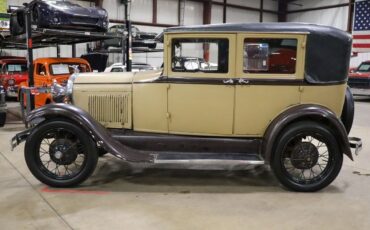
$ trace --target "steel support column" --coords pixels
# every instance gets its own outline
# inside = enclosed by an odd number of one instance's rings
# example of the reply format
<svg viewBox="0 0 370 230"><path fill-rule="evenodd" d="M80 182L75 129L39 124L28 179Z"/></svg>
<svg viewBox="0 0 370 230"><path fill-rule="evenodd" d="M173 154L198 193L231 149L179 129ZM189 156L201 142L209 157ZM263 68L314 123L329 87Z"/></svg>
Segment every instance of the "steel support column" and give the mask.
<svg viewBox="0 0 370 230"><path fill-rule="evenodd" d="M264 6L263 8L264 4L264 1L262 0L260 0L260 7L259 18L259 22L263 22L263 12Z"/></svg>
<svg viewBox="0 0 370 230"><path fill-rule="evenodd" d="M25 19L26 33L27 53L27 57L28 77L28 86L33 88L34 84L34 75L33 56L33 44L32 35L31 18L31 14L30 10L26 10L28 11L25 11ZM29 105L28 105L31 111L35 108L35 104L34 97L31 93L30 95L29 100Z"/></svg>
<svg viewBox="0 0 370 230"><path fill-rule="evenodd" d="M286 22L287 20L287 14L288 4L287 0L278 0L278 22Z"/></svg>
<svg viewBox="0 0 370 230"><path fill-rule="evenodd" d="M354 12L354 8L355 0L349 0L349 4L348 17L347 32L352 33L353 28Z"/></svg>

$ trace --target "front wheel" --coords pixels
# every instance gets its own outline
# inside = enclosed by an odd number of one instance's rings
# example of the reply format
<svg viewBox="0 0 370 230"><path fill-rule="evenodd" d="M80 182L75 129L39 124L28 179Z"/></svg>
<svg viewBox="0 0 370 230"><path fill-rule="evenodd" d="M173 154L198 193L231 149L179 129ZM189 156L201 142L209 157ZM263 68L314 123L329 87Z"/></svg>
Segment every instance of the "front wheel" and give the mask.
<svg viewBox="0 0 370 230"><path fill-rule="evenodd" d="M271 160L271 167L279 181L286 187L292 190L303 192L312 192L322 189L330 184L338 175L342 166L343 159L343 155L340 150L339 145L332 132L329 128L324 125L313 122L298 122L287 127L277 141L275 152Z"/></svg>
<svg viewBox="0 0 370 230"><path fill-rule="evenodd" d="M27 165L33 175L43 183L53 187L69 187L78 185L87 179L93 172L96 166L98 159L98 155L96 145L87 133L78 126L66 120L54 120L43 123L35 128L27 139L25 147L25 157Z"/></svg>

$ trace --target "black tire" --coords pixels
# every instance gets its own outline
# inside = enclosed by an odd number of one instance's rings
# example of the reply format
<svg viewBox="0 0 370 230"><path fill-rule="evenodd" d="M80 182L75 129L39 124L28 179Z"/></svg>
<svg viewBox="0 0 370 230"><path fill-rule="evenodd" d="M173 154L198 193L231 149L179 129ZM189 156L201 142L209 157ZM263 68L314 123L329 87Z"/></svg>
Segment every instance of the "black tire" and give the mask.
<svg viewBox="0 0 370 230"><path fill-rule="evenodd" d="M341 118L341 120L345 127L348 134L350 133L353 124L354 116L354 110L355 110L353 94L352 95L351 91L349 87L347 87L345 97L345 101L343 107Z"/></svg>
<svg viewBox="0 0 370 230"><path fill-rule="evenodd" d="M20 10L15 13L11 14L10 21L10 33L13 37L14 36L20 35L25 33L24 18L24 11Z"/></svg>
<svg viewBox="0 0 370 230"><path fill-rule="evenodd" d="M298 122L288 126L279 137L275 145L276 148L271 160L271 167L275 175L282 185L292 190L300 192L313 192L324 188L330 184L337 176L341 170L343 159L343 155L332 131L324 125L308 121ZM313 177L309 179L306 178L307 170L310 178L313 171ZM314 171L321 171L319 174L315 175ZM307 141L312 136L311 142ZM324 154L326 148L327 156ZM289 163L292 167L288 169ZM313 140L316 140L317 146ZM306 137L305 140L300 138ZM322 167L326 163L323 170Z"/></svg>
<svg viewBox="0 0 370 230"><path fill-rule="evenodd" d="M34 26L35 24L38 28L40 25L40 13L38 5L35 5L32 10L32 22Z"/></svg>
<svg viewBox="0 0 370 230"><path fill-rule="evenodd" d="M98 159L98 155L96 145L92 139L82 128L67 120L50 120L43 123L34 128L29 137L27 138L25 146L25 159L28 167L33 175L44 184L54 187L70 187L78 185L87 179L93 172L96 166ZM45 146L41 147L45 143L41 143L45 140L49 140L54 139L49 145L49 149L45 150ZM68 173L68 166L72 166L73 163L75 168L80 167L74 174L72 169L69 170L73 173ZM47 164L42 160L43 154L50 158L49 162ZM55 174L52 169L49 169L49 164L56 164ZM53 144L56 143L66 141L70 141L70 145ZM82 155L83 162L79 165L76 159ZM64 175L61 175L59 168L63 166L65 169ZM62 152L63 155L57 159L56 155L57 151ZM65 147L63 152L63 148L58 150L59 146ZM55 154L51 153L53 149L57 149L58 151L54 150ZM58 160L66 162L57 163ZM72 155L76 155L75 159ZM69 165L65 168L67 163Z"/></svg>

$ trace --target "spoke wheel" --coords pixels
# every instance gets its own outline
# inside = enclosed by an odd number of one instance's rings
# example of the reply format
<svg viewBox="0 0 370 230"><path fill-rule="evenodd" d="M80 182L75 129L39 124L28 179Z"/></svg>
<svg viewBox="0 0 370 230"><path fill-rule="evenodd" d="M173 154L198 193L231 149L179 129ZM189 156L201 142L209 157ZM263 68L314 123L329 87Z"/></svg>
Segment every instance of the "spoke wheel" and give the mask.
<svg viewBox="0 0 370 230"><path fill-rule="evenodd" d="M89 136L79 127L67 121L49 121L36 127L27 140L25 150L25 154L26 162L33 175L42 182L51 186L58 187L65 187L74 186L85 180L93 171L96 165L98 156L95 144Z"/></svg>
<svg viewBox="0 0 370 230"><path fill-rule="evenodd" d="M276 151L271 162L271 165L277 177L283 185L293 190L307 192L316 191L325 187L331 183L336 177L341 169L343 157L336 140L330 129L322 125L312 122L299 122L288 127L281 136L277 145Z"/></svg>

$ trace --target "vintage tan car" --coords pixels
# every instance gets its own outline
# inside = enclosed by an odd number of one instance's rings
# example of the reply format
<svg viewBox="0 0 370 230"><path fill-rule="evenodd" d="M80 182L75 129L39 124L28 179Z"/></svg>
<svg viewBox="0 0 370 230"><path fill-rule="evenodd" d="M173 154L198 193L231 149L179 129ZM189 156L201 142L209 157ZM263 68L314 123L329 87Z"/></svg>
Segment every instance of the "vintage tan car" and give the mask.
<svg viewBox="0 0 370 230"><path fill-rule="evenodd" d="M72 75L68 82L66 91L70 104L59 104L47 105L31 112L26 120L32 128L16 135L12 141L14 147L26 139L25 152L26 163L35 177L47 185L58 187L76 186L92 174L99 156L108 152L127 162L145 162L149 164L173 164L235 169L248 165L270 165L277 178L284 186L296 191L316 191L329 185L337 176L342 166L343 154L353 159L350 147L355 147L356 153L361 149L361 139L348 139L348 133L352 125L354 108L352 96L347 89L347 78L351 47L351 36L335 28L307 24L275 23L269 24L229 24L170 28L165 30L163 37L164 47L163 70L132 73L88 73Z"/></svg>

